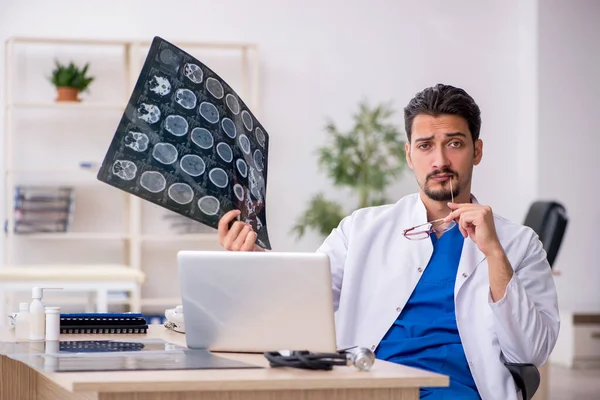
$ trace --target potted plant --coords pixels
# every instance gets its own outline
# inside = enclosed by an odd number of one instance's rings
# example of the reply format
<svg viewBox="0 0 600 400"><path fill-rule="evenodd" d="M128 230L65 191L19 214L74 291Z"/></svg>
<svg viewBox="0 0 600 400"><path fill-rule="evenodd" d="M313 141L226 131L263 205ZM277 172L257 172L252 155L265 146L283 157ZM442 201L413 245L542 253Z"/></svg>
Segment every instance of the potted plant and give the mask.
<svg viewBox="0 0 600 400"><path fill-rule="evenodd" d="M319 158L318 162L320 169L324 169L335 186L349 188L358 198L357 208L386 204L385 191L389 185L406 167L405 142L401 137L401 131L387 120L395 113L389 104L381 104L371 109L365 100L359 104L359 110L354 116L354 126L348 133L343 133L330 121L326 126L326 130L332 141L330 145L318 149ZM322 236L328 236L348 213L344 211L341 205L337 202L326 199L322 193L317 193L311 200L308 207L298 219L293 230L300 239L308 229L313 229Z"/></svg>
<svg viewBox="0 0 600 400"><path fill-rule="evenodd" d="M63 65L59 62L55 60L55 67L50 78L51 83L57 88L57 93L58 95L56 101L81 101L78 97L79 93L87 90L89 85L95 78L86 76L87 70L88 72L89 63L84 66L81 70L71 61L68 66Z"/></svg>

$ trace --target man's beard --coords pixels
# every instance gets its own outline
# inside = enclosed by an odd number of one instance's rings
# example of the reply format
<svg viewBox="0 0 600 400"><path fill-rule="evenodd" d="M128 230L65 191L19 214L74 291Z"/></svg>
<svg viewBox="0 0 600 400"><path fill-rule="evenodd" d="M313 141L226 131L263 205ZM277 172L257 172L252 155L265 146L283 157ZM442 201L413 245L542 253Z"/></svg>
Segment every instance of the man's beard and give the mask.
<svg viewBox="0 0 600 400"><path fill-rule="evenodd" d="M424 193L432 200L437 201L444 202L448 202L452 200L452 195L455 198L459 196L462 190L458 174L447 168L442 170L436 170L427 175L425 182L422 188ZM443 182L440 182L442 188L437 190L433 190L430 188L428 183L432 177L442 174L451 176L449 179ZM450 179L456 177L456 184L453 183L452 187L453 189L453 193L451 193L450 186Z"/></svg>

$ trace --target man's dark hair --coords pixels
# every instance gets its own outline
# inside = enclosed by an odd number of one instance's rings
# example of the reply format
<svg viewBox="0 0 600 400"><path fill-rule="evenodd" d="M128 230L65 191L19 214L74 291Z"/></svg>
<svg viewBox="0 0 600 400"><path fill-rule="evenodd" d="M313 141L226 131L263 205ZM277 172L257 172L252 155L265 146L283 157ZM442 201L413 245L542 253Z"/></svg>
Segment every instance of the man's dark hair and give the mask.
<svg viewBox="0 0 600 400"><path fill-rule="evenodd" d="M414 118L418 115L430 115L435 117L444 114L458 115L466 120L474 143L479 137L481 122L480 110L473 98L462 89L448 85L438 84L417 93L404 109L405 125L408 141L411 142L411 129Z"/></svg>

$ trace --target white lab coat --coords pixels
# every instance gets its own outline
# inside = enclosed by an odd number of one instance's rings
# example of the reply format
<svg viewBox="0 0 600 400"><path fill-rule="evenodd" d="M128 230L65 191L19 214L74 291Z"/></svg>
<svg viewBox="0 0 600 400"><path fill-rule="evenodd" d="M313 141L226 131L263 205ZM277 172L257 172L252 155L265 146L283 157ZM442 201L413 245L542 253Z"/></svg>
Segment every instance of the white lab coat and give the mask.
<svg viewBox="0 0 600 400"><path fill-rule="evenodd" d="M532 363L538 366L545 363L555 344L560 328L556 289L542 244L533 230L495 215L494 220L498 237L515 272L502 299L495 303L491 299L488 267L485 257L470 238L465 239L456 279L454 294L457 325L467 359L482 400L510 400L520 398L513 380L504 362ZM427 222L426 209L417 193L403 198L395 204L358 210L343 220L318 250L329 255L331 265L336 324L337 341L340 346L354 345L375 349L406 304L433 252L432 240L410 241L401 234L404 229Z"/></svg>

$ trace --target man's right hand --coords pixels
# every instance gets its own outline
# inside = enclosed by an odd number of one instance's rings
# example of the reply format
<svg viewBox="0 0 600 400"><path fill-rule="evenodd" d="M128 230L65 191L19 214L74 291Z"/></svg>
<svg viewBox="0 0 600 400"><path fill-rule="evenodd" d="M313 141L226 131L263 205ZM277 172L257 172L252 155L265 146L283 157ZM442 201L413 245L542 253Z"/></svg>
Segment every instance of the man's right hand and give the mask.
<svg viewBox="0 0 600 400"><path fill-rule="evenodd" d="M237 221L229 228L230 223L242 213L238 210L232 210L223 215L218 224L218 232L219 242L227 251L264 251L262 248L256 245L257 234L253 230L251 226L241 221Z"/></svg>

